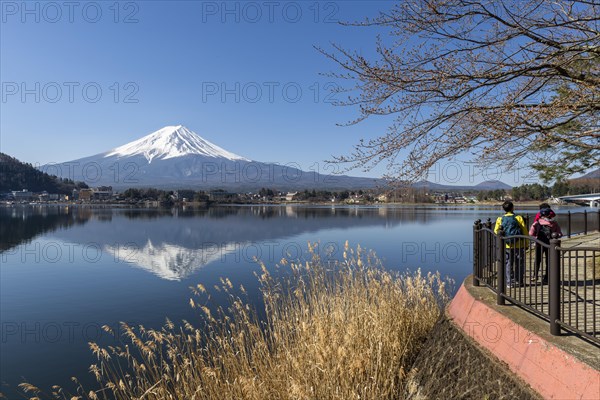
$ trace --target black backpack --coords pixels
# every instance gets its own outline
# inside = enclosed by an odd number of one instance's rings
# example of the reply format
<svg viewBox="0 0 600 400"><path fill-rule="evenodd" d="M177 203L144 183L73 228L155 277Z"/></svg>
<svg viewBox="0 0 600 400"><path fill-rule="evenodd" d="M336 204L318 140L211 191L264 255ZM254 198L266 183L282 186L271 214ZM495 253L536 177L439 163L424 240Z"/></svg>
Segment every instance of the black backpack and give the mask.
<svg viewBox="0 0 600 400"><path fill-rule="evenodd" d="M515 215L504 215L502 219L501 225L504 232L504 236L510 236L523 235L523 233Z"/></svg>
<svg viewBox="0 0 600 400"><path fill-rule="evenodd" d="M545 243L549 243L552 236L552 231L551 227L547 225L543 225L538 222L537 237L537 239Z"/></svg>

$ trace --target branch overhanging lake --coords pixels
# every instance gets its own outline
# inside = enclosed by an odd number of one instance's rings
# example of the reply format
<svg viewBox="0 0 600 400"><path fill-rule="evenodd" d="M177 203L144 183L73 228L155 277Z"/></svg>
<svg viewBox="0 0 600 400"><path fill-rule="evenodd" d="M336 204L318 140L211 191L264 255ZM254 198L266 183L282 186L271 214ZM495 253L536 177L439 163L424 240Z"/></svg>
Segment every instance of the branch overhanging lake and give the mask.
<svg viewBox="0 0 600 400"><path fill-rule="evenodd" d="M546 179L552 179L600 165L600 104L598 87L600 82L600 3L589 1L508 0L502 1L435 0L410 0L396 2L392 9L378 17L348 25L377 27L389 31L391 43L377 38L375 59L371 59L334 43L332 51L317 49L341 66L342 71L328 75L352 84L336 89L337 93L352 93L336 105L359 107L359 116L347 124L357 124L371 116L391 116L393 120L385 133L376 138L360 141L352 154L335 157L333 161L348 165L347 169L362 168L369 170L382 162L386 163L391 176L401 180L415 181L438 162L469 152L476 163L512 168L518 165L532 166Z"/></svg>

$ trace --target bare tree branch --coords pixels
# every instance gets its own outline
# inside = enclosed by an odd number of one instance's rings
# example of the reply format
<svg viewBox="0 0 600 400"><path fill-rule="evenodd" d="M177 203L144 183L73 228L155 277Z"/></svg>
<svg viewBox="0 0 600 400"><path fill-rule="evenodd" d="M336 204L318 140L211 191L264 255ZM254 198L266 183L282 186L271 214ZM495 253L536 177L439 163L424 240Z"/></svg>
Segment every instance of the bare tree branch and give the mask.
<svg viewBox="0 0 600 400"><path fill-rule="evenodd" d="M600 2L580 0L407 0L399 2L376 18L346 25L379 28L390 34L376 41L376 57L368 59L359 53L333 43L333 51L318 50L340 66L343 72L331 73L332 77L351 84L336 91L350 94L337 105L358 107L359 115L347 124L356 124L371 116L389 116L394 118L386 132L377 137L359 143L352 154L335 158L335 162L346 163L349 169L358 167L369 169L385 161L392 174L403 180L416 180L438 161L470 152L476 162L509 166L521 161L537 166L548 157L548 148L554 149L552 164L568 166L570 172L600 165L599 121L600 117Z"/></svg>

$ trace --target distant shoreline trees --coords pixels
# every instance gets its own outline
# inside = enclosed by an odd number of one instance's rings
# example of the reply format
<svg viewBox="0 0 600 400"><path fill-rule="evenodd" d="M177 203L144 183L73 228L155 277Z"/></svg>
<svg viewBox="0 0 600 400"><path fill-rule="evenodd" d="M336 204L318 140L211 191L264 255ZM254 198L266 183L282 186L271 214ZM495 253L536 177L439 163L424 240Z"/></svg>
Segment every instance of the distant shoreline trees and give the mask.
<svg viewBox="0 0 600 400"><path fill-rule="evenodd" d="M72 179L62 178L39 171L29 163L24 163L15 158L0 152L0 192L5 192L13 190L19 190L26 189L33 192L41 192L45 191L49 193L63 194L70 195L74 189L88 188L88 185L83 182L74 182Z"/></svg>
<svg viewBox="0 0 600 400"><path fill-rule="evenodd" d="M521 201L536 200L545 200L551 197L557 197L571 195L584 194L598 192L598 180L590 182L587 180L573 180L569 181L565 180L559 180L551 187L537 183L531 184L525 184L513 188L511 192L513 200Z"/></svg>

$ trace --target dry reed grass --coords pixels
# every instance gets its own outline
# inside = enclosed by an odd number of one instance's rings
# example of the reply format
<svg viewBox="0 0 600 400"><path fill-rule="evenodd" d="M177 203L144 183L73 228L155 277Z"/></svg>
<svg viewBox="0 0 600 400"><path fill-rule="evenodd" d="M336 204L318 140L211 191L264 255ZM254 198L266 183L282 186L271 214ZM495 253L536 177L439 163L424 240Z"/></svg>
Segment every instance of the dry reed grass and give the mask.
<svg viewBox="0 0 600 400"><path fill-rule="evenodd" d="M169 320L160 331L123 325L129 344L122 347L101 348L90 342L91 349L98 358L98 363L90 368L102 389L93 391L84 390L81 385L73 398L57 385L47 397L85 399L322 399L389 399L401 397L408 371L424 340L438 318L442 307L448 299L446 285L438 273L424 276L420 272L397 274L385 271L373 253L351 248L346 245L342 261L322 262L313 244L308 246L313 258L305 262L282 260L278 269L284 273L275 276L263 265L258 276L264 301L264 317L260 319L243 295L235 295L233 286L228 279L222 279L222 288L230 297L230 306L212 311L203 303L190 298L190 305L205 314L206 326L197 328L186 322L178 329ZM44 396L40 389L24 383L20 388L34 396ZM207 295L203 285L198 285L194 290L195 294L206 299Z"/></svg>

